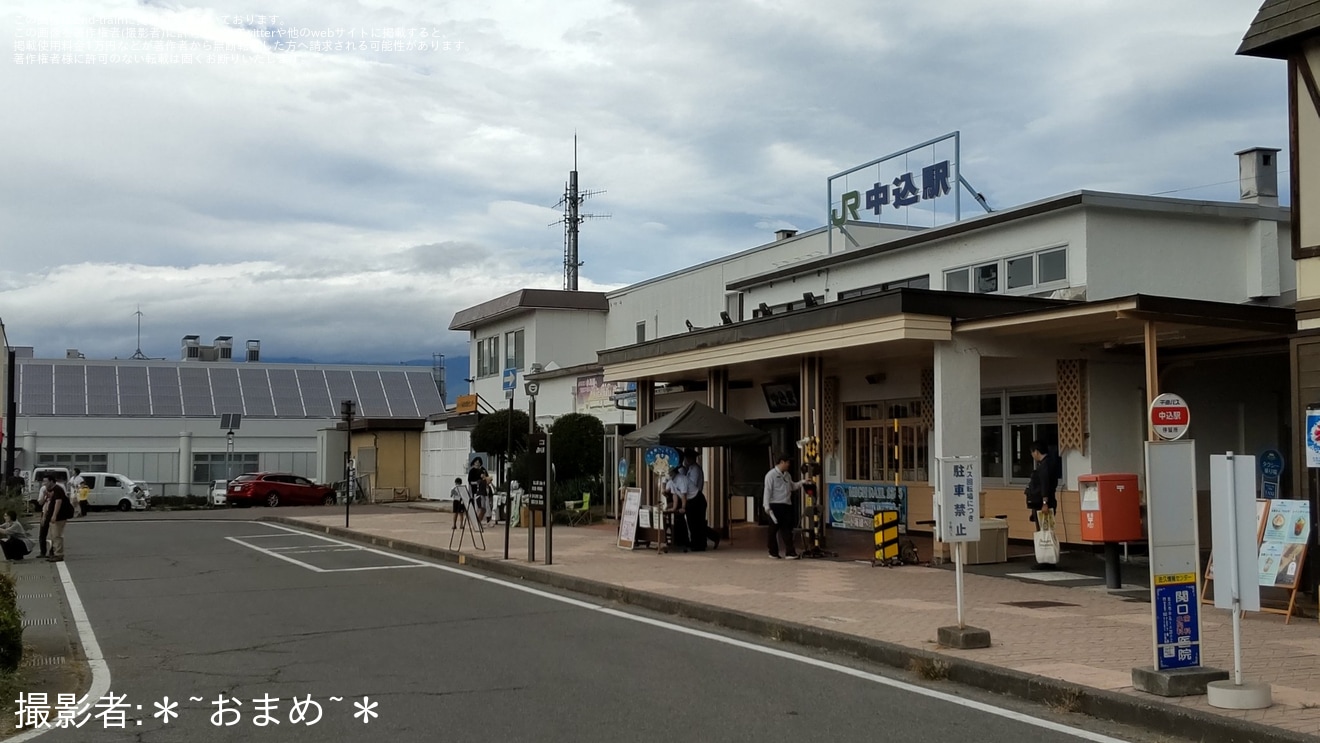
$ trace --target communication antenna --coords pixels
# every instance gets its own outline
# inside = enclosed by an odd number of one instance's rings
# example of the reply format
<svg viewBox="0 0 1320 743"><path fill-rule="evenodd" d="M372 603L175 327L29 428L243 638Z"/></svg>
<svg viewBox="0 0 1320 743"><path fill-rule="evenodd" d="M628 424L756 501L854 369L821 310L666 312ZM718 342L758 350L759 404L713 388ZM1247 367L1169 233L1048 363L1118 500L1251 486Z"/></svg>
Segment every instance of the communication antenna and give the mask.
<svg viewBox="0 0 1320 743"><path fill-rule="evenodd" d="M564 290L578 291L578 270L584 263L579 260L579 224L587 219L602 218L609 218L611 215L580 214L580 207L586 198L603 193L605 191L590 191L579 194L578 185L577 156L577 138L575 133L574 138L574 164L563 196L554 208L563 207L565 215L563 219L549 225L565 224L564 271Z"/></svg>
<svg viewBox="0 0 1320 743"><path fill-rule="evenodd" d="M140 310L140 305L138 305L137 310L134 314L137 319L137 348L135 352L130 358L136 360L146 360L149 358L141 351L141 319L143 314Z"/></svg>

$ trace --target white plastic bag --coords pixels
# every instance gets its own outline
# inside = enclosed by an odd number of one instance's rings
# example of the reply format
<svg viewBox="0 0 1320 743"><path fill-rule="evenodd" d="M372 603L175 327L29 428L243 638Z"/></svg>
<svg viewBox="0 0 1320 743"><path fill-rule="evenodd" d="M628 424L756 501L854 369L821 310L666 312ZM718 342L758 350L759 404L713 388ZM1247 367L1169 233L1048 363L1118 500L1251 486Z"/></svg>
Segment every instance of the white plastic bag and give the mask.
<svg viewBox="0 0 1320 743"><path fill-rule="evenodd" d="M1054 519L1052 513L1047 511L1037 512L1037 518L1041 529L1034 534L1034 542L1036 562L1042 564L1057 565L1060 558L1060 546L1054 531Z"/></svg>

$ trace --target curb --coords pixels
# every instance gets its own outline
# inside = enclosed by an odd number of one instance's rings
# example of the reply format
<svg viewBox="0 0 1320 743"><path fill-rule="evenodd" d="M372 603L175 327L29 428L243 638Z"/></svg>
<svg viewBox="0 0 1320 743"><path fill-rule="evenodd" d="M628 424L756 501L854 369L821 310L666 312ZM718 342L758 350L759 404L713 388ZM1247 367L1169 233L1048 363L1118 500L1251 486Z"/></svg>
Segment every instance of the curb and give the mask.
<svg viewBox="0 0 1320 743"><path fill-rule="evenodd" d="M1094 717L1180 738L1212 743L1316 743L1315 736L1101 689L1097 689L959 657L684 600L592 580L555 573L521 564L369 535L340 527L318 525L278 515L258 519L454 564L505 577L544 584L559 589L686 618L786 643L850 655L886 666L908 671L913 664L940 664L946 669L945 680L1039 704L1052 705Z"/></svg>

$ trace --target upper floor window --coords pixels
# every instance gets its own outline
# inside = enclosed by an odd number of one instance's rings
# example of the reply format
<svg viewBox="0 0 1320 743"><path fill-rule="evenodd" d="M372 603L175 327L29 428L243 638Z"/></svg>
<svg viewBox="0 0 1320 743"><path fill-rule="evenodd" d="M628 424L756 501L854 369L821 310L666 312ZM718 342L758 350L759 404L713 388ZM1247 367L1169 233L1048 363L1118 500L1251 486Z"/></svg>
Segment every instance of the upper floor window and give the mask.
<svg viewBox="0 0 1320 743"><path fill-rule="evenodd" d="M477 341L477 378L500 374L498 352L499 336L491 336Z"/></svg>
<svg viewBox="0 0 1320 743"><path fill-rule="evenodd" d="M636 342L640 344L645 342L646 338L646 321L637 323L636 328Z"/></svg>
<svg viewBox="0 0 1320 743"><path fill-rule="evenodd" d="M870 295L901 288L930 289L930 279L929 274L910 278L839 292L838 299L843 300Z"/></svg>
<svg viewBox="0 0 1320 743"><path fill-rule="evenodd" d="M524 352L524 330L520 329L505 334L505 369L512 368L520 370L524 368L525 357Z"/></svg>
<svg viewBox="0 0 1320 743"><path fill-rule="evenodd" d="M944 290L964 292L1025 294L1047 289L1057 288L1067 283L1067 247L1058 247L945 271L944 276Z"/></svg>

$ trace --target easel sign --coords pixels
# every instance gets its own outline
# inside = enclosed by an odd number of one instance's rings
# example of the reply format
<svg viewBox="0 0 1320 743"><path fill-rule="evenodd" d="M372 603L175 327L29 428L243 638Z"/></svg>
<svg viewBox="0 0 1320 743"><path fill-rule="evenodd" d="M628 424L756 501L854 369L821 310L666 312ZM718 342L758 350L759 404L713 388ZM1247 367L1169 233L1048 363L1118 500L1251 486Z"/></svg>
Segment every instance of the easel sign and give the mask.
<svg viewBox="0 0 1320 743"><path fill-rule="evenodd" d="M627 488L625 491L623 511L621 515L617 545L621 549L631 550L635 549L636 537L642 493L640 488Z"/></svg>
<svg viewBox="0 0 1320 743"><path fill-rule="evenodd" d="M1270 500L1263 532L1259 555L1259 582L1262 587L1282 589L1289 592L1288 609L1261 609L1273 613L1285 614L1289 624L1294 609L1311 532L1311 514L1309 500Z"/></svg>

